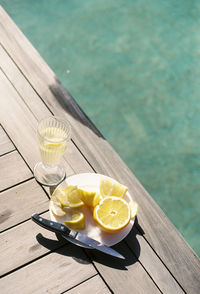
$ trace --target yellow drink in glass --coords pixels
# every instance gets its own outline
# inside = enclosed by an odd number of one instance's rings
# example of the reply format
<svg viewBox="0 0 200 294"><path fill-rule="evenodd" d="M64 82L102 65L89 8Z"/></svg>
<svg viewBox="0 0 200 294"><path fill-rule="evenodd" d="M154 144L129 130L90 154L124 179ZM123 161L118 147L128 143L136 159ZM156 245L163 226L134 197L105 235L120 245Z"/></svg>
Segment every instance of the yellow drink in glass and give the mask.
<svg viewBox="0 0 200 294"><path fill-rule="evenodd" d="M41 132L41 137L43 138L39 138L39 147L43 163L48 166L53 166L57 165L60 161L67 147L68 143L65 139L66 136L64 131L61 129L54 127L50 127L43 129Z"/></svg>
<svg viewBox="0 0 200 294"><path fill-rule="evenodd" d="M69 122L65 119L60 118L52 116L47 118L46 118L41 121L38 126L37 133L38 143L42 160L42 161L37 164L34 169L34 174L37 181L45 185L50 186L56 185L62 181L65 176L65 172L64 168L60 164L61 159L69 143L71 136L71 128Z"/></svg>

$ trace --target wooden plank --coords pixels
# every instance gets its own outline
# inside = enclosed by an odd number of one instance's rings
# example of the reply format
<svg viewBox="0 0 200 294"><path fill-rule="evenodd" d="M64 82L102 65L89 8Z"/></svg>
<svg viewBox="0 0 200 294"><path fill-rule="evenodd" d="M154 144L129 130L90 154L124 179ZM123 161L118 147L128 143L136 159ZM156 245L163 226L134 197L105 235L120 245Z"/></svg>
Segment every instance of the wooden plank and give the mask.
<svg viewBox="0 0 200 294"><path fill-rule="evenodd" d="M178 284L174 277L170 274L168 270L153 250L148 244L142 235L136 228L135 225L133 228L126 238L127 243L128 242L129 246L136 256L141 264L145 267L145 270L149 273L151 273L151 277L153 280L159 287L162 293L172 293L181 294L185 293Z"/></svg>
<svg viewBox="0 0 200 294"><path fill-rule="evenodd" d="M4 275L9 272L31 261L32 260L37 258L50 251L50 249L53 250L59 247L55 234L44 229L38 226L31 220L23 223L6 231L1 234L0 245L1 249L0 256L1 262L0 275ZM38 241L39 239L41 243L43 239L42 236L49 239L49 243L52 248L49 249L41 245ZM46 212L45 216L49 214ZM23 254L21 253L23 249Z"/></svg>
<svg viewBox="0 0 200 294"><path fill-rule="evenodd" d="M111 293L105 284L102 280L99 275L97 275L79 285L72 289L63 293L72 294L87 294L92 290L93 293L98 294L106 294Z"/></svg>
<svg viewBox="0 0 200 294"><path fill-rule="evenodd" d="M31 172L17 151L13 152L0 157L0 167L1 165L0 172L0 183L1 191L7 188L19 183L32 177L32 173Z"/></svg>
<svg viewBox="0 0 200 294"><path fill-rule="evenodd" d="M16 293L24 294L31 293L37 294L46 293L59 294L96 275L96 272L94 268L88 261L82 250L81 251L77 246L67 245L22 268L16 271L11 274L6 276L0 280L1 293L11 294ZM23 243L21 249L24 248Z"/></svg>
<svg viewBox="0 0 200 294"><path fill-rule="evenodd" d="M9 272L45 254L62 246L68 242L62 238L58 240L54 233L44 229L36 224L31 220L25 222L2 233L1 232L0 246L1 250L0 255L1 262L0 275L4 275ZM49 212L42 214L44 217L49 218ZM80 251L83 250L79 248ZM23 249L23 254L21 253Z"/></svg>
<svg viewBox="0 0 200 294"><path fill-rule="evenodd" d="M126 166L94 127L87 119L71 97L56 80L55 76L28 41L27 41L19 30L1 9L1 26L3 29L2 33L4 37L2 43L3 45L15 61L19 68L25 73L26 77L32 84L48 105L51 110L57 114L65 116L70 120L73 125L73 139L78 147L96 171L112 176L128 186L130 191L138 202L141 208L138 215L139 222L145 232L145 237L159 256L162 261L167 265L175 277L183 286L185 290L191 293L198 293L199 285L199 261L197 257L174 228L164 214L132 174ZM178 263L184 272L179 270ZM14 37L11 31L16 31ZM33 59L29 57L35 56ZM170 256L170 263L168 261ZM28 54L33 53L29 56Z"/></svg>
<svg viewBox="0 0 200 294"><path fill-rule="evenodd" d="M0 156L11 151L15 150L15 147L14 146L6 134L1 126L0 127Z"/></svg>
<svg viewBox="0 0 200 294"><path fill-rule="evenodd" d="M125 260L117 260L111 256L107 256L104 260L103 258L103 254L99 252L95 252L90 251L89 253L93 259L94 262L97 269L101 274L106 283L110 286L112 290L115 294L119 294L124 293L122 294L139 293L144 294L149 293L153 294L154 293L160 293L159 289L153 281L150 275L149 275L141 264L126 245L124 242L120 242L119 244L114 246L117 251L124 255Z"/></svg>
<svg viewBox="0 0 200 294"><path fill-rule="evenodd" d="M12 188L3 192L0 197L0 232L28 219L29 219L34 212L40 213L46 210L48 210L49 200L46 194L37 182L33 179Z"/></svg>

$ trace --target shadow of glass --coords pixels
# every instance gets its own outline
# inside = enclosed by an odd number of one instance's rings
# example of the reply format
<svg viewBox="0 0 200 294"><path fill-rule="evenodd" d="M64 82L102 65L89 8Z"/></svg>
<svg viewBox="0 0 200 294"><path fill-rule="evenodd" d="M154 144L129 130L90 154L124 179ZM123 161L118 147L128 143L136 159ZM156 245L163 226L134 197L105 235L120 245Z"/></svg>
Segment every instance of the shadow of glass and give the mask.
<svg viewBox="0 0 200 294"><path fill-rule="evenodd" d="M55 82L55 84L49 86L49 88L54 97L59 104L62 108L62 109L75 118L75 119L83 124L92 130L98 136L103 138L103 136L100 132L95 126L92 122L82 110L71 95L69 93L62 85L58 79L56 77Z"/></svg>
<svg viewBox="0 0 200 294"><path fill-rule="evenodd" d="M50 186L49 188L49 192L51 196L55 190L56 189L58 185L54 185L56 186Z"/></svg>

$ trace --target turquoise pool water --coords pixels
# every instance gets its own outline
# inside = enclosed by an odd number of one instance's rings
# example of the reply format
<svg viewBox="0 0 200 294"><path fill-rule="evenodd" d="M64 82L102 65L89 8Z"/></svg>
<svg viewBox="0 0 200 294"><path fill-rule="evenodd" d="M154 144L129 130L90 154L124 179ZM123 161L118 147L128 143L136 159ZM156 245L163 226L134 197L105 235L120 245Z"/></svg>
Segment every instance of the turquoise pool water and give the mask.
<svg viewBox="0 0 200 294"><path fill-rule="evenodd" d="M42 0L17 0L0 0L0 3L34 45L72 95L150 193L198 255L200 255L200 218L200 114L200 36L199 32L200 22L200 1L131 0L127 1L117 0Z"/></svg>

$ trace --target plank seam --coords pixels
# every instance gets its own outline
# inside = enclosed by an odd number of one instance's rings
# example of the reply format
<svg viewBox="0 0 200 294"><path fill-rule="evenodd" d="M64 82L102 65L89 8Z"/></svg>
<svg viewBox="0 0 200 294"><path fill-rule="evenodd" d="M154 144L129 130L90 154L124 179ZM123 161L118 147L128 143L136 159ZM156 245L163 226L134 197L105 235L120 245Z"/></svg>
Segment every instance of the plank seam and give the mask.
<svg viewBox="0 0 200 294"><path fill-rule="evenodd" d="M31 87L34 91L40 98L43 102L44 104L51 113L53 114L53 113L49 107L41 97L37 91L32 85L30 82L19 67L18 65L6 49L3 45L2 43L1 45L2 47L7 54L18 69L22 75L26 80ZM18 94L24 102L30 111L32 113L33 113L34 116L37 120L37 118L29 106L20 94L9 78L5 72L2 68L3 67L0 67L2 71L6 77L10 82L14 88L17 92Z"/></svg>
<svg viewBox="0 0 200 294"><path fill-rule="evenodd" d="M71 245L67 243L65 244L60 246L53 250L49 250L49 251L33 259L32 260L25 263L7 272L0 276L0 279L5 277L23 268L24 268L29 265L52 253L55 252L61 248L65 246L69 246Z"/></svg>
<svg viewBox="0 0 200 294"><path fill-rule="evenodd" d="M83 153L79 148L76 143L72 140L73 143L79 152L88 164L95 173L97 173L97 171L95 169L88 160Z"/></svg>
<svg viewBox="0 0 200 294"><path fill-rule="evenodd" d="M126 241L125 239L125 242L127 246L133 254L144 270L150 278L159 291L163 294L163 293L157 284L151 276L145 267L141 262L132 249Z"/></svg>
<svg viewBox="0 0 200 294"><path fill-rule="evenodd" d="M33 175L33 173L32 169L31 169L26 161L23 157L21 153L18 149L13 141L7 132L5 128L1 125L2 128L14 146L15 148L16 149L11 152L17 151L27 166L31 172ZM4 190L0 191L1 192L3 192L18 185L23 183L32 179L35 179L34 175L28 179L25 180L21 182L17 183L16 184L6 188ZM48 192L44 189L43 185L41 185L37 180L37 182L43 190L47 196L49 198L50 198Z"/></svg>
<svg viewBox="0 0 200 294"><path fill-rule="evenodd" d="M175 277L166 265L156 252L149 242L148 241L144 236L142 236L147 243L153 251L154 253L158 258L170 274L176 282L179 285L183 292L187 294L187 293L176 278ZM137 258L133 250L132 249L129 245L127 241L125 241L127 245L132 252L135 256ZM149 275L148 271L146 269L142 263L141 263L139 259L138 260L138 261L147 273ZM150 277L153 281L153 278L151 276Z"/></svg>
<svg viewBox="0 0 200 294"><path fill-rule="evenodd" d="M76 285L71 287L68 289L60 293L61 294L67 293L69 291L84 283L98 275L98 273L95 274L88 278L82 281Z"/></svg>
<svg viewBox="0 0 200 294"><path fill-rule="evenodd" d="M4 229L5 230L0 231L1 234L7 231L9 231L9 230L14 228L22 224L27 222L27 221L31 220L31 216L30 218L28 218L22 221L17 223L18 224L13 225L8 228ZM42 214L47 212L50 210L45 210L41 212L38 214Z"/></svg>
<svg viewBox="0 0 200 294"><path fill-rule="evenodd" d="M2 190L0 190L0 192L4 192L12 188L24 183L30 180L34 179L33 175L32 177L26 179L17 183L6 188Z"/></svg>
<svg viewBox="0 0 200 294"><path fill-rule="evenodd" d="M2 156L7 155L17 150L15 149L8 151L0 155L0 157L4 157Z"/></svg>
<svg viewBox="0 0 200 294"><path fill-rule="evenodd" d="M98 269L97 268L91 257L87 252L85 249L83 249L86 255L92 264L99 275L109 290L112 294L114 294L114 293L107 282L105 280Z"/></svg>
<svg viewBox="0 0 200 294"><path fill-rule="evenodd" d="M2 127L4 131L12 143L19 154L25 163L28 168L31 172L33 175L33 171L32 170L24 158L21 153L16 146L14 142L6 130L2 124Z"/></svg>

